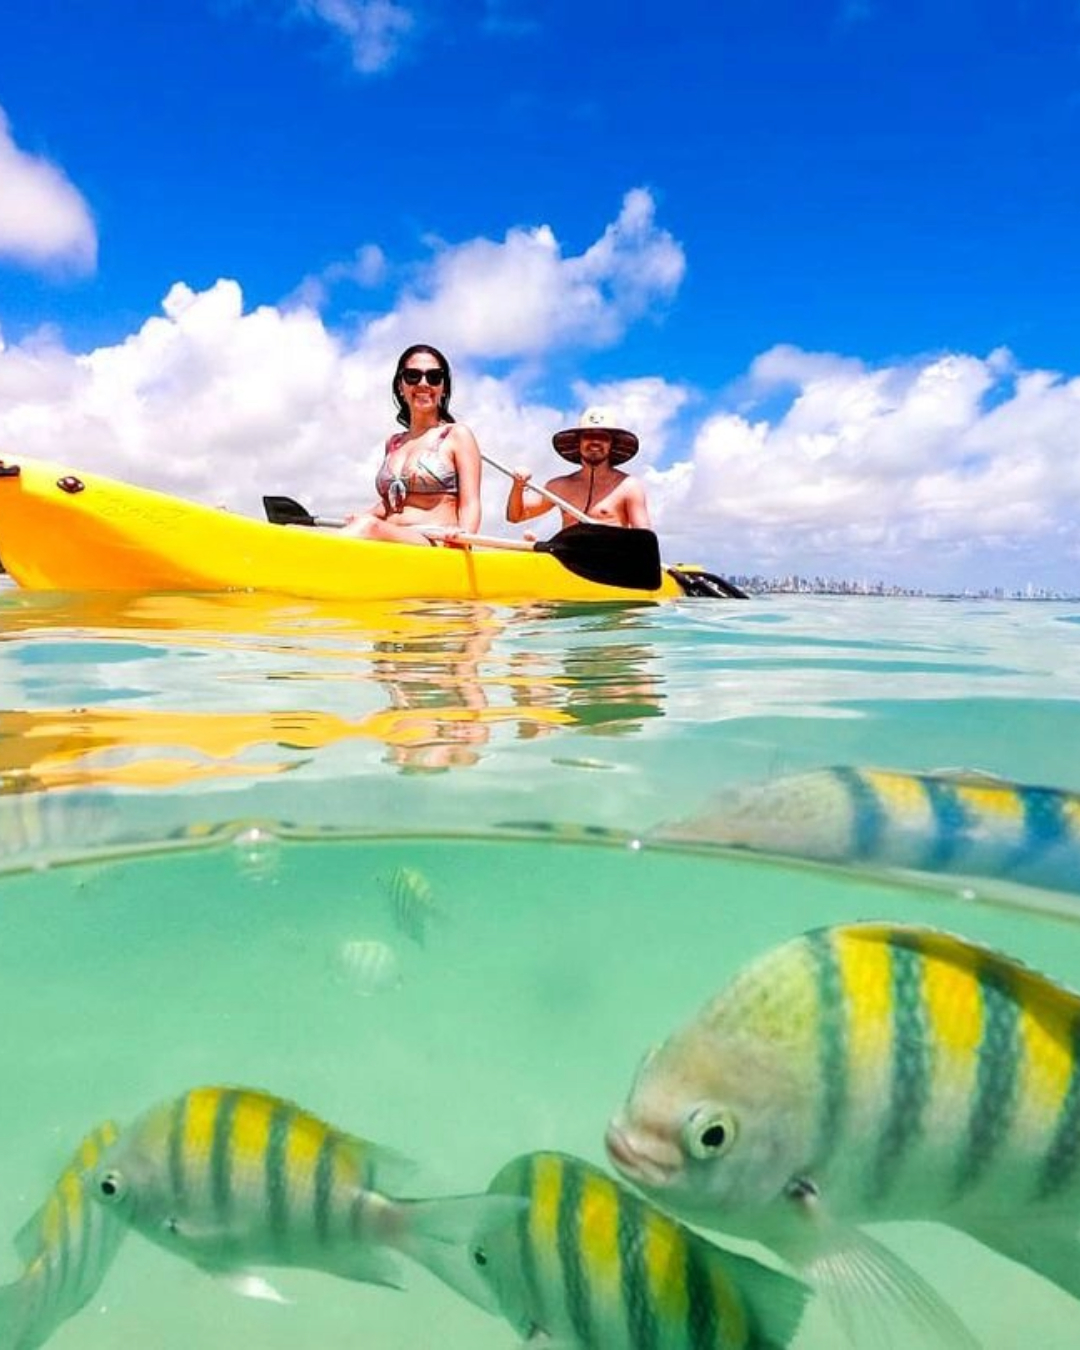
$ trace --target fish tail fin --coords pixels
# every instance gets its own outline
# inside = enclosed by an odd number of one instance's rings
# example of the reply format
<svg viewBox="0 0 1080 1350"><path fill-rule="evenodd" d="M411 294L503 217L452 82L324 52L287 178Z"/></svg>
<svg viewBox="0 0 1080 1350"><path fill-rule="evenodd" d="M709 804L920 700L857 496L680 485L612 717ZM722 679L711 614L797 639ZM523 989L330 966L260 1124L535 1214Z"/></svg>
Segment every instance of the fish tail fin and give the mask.
<svg viewBox="0 0 1080 1350"><path fill-rule="evenodd" d="M808 1300L813 1290L805 1283L748 1257L731 1252L724 1252L724 1266L736 1284L751 1314L755 1333L753 1344L764 1350L786 1350L796 1335Z"/></svg>
<svg viewBox="0 0 1080 1350"><path fill-rule="evenodd" d="M49 1329L42 1335L35 1335L32 1327L33 1309L32 1290L29 1282L25 1277L0 1287L0 1350L33 1350L47 1339Z"/></svg>
<svg viewBox="0 0 1080 1350"><path fill-rule="evenodd" d="M404 1225L394 1245L480 1309L498 1315L499 1307L494 1295L478 1271L472 1249L481 1238L513 1221L527 1205L523 1197L475 1195L399 1202L404 1214Z"/></svg>
<svg viewBox="0 0 1080 1350"><path fill-rule="evenodd" d="M835 1229L830 1242L801 1267L801 1273L825 1295L830 1310L852 1346L861 1347L872 1344L905 1347L912 1344L932 1346L944 1350L979 1350L979 1343L961 1319L919 1273L895 1253L859 1229Z"/></svg>

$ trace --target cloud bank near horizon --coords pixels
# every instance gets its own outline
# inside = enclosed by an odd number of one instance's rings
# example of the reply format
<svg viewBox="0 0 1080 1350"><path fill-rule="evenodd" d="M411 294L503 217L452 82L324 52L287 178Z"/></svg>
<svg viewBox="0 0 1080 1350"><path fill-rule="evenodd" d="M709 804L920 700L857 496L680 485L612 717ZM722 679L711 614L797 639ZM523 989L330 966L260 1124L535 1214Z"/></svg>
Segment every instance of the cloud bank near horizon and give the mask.
<svg viewBox="0 0 1080 1350"><path fill-rule="evenodd" d="M600 237L579 255L567 256L551 225L510 228L500 240L435 241L390 308L346 333L329 327L318 308L326 278L303 284L282 304L245 308L240 282L227 278L200 292L177 282L156 314L120 343L77 354L46 332L0 349L0 453L50 458L258 515L261 492L289 492L328 514L369 504L382 441L394 423L388 383L397 351L413 340L435 341L454 362L456 410L495 457L545 477L560 471L549 437L590 402L610 403L643 440L634 468L644 476L667 557L698 560L723 570L863 575L920 585L1067 584L1080 554L1080 471L1072 445L1080 404L1080 377L1020 368L1010 352L931 354L876 367L846 354L804 351L781 343L760 354L743 377L710 403L700 391L647 372L636 378L573 384L554 405L540 396L549 363L578 351L614 346L634 322L662 311L682 282L687 262L680 244L658 225L652 195L634 188ZM485 481L485 529L501 529L506 481L490 470ZM374 245L361 245L340 276L359 266L358 282L389 267Z"/></svg>

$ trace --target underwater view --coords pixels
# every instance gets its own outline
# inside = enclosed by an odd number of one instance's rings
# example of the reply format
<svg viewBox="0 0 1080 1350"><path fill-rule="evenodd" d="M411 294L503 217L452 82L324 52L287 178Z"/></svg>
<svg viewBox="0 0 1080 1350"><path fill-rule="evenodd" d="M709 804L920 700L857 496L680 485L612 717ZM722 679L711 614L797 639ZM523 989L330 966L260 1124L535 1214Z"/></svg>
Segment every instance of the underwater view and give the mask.
<svg viewBox="0 0 1080 1350"><path fill-rule="evenodd" d="M751 1347L1075 1345L1080 1313L1080 809L1075 749L1080 737L1080 610L1066 604L788 596L656 605L332 605L244 596L34 594L0 587L0 1047L6 1102L0 1164L0 1347L466 1346Z"/></svg>

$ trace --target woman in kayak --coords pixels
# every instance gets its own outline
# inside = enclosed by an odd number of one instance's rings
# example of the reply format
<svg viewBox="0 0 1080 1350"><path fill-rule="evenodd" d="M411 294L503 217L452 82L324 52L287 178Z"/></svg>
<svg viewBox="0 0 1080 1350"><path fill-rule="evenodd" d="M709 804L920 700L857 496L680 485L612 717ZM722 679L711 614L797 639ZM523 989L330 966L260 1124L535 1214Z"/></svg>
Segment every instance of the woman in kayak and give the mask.
<svg viewBox="0 0 1080 1350"><path fill-rule="evenodd" d="M366 538L418 544L433 542L453 543L457 532L475 533L481 520L480 484L481 460L476 438L468 427L456 422L450 412L451 372L447 359L438 350L424 343L407 347L399 357L391 391L398 409L397 420L406 429L387 438L383 461L375 480L380 501L369 511L350 518L344 533ZM436 526L439 536L429 538L423 531Z"/></svg>

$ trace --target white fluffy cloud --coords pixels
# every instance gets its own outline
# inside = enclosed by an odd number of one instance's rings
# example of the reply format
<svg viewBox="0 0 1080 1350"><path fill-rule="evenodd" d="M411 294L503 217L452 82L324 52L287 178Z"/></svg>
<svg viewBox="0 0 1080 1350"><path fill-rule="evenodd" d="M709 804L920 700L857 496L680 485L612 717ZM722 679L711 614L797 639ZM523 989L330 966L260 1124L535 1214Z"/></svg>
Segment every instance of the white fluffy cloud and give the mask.
<svg viewBox="0 0 1080 1350"><path fill-rule="evenodd" d="M420 334L453 353L456 403L492 455L543 472L551 467L550 434L578 414L578 407L559 409L529 401L528 392L546 354L569 345L592 346L617 334L652 304L669 296L683 270L682 250L654 224L652 198L638 190L627 195L617 219L581 257L564 258L551 230L510 230L503 245L482 241L442 247L425 283L424 300L408 291L393 311L372 321L347 342L329 330L302 290L286 304L245 311L240 286L225 278L199 294L180 282L172 287L157 315L120 344L81 355L70 353L46 334L5 349L0 341L0 451L57 459L62 447L78 446L77 466L256 513L262 491L306 497L323 514L368 504L383 439L393 425L390 378L396 353ZM661 380L645 380L596 390L574 389L576 405L605 397L637 425L653 427L655 447L670 399ZM323 278L378 281L387 264L379 250L367 246ZM541 254L547 292L542 322L527 316L507 326L505 294L527 294L538 308L534 272ZM483 374L481 359L508 353L529 358L500 380ZM506 482L493 473L485 486L488 523L501 520ZM460 322L459 308L473 280L489 300ZM591 309L595 324L566 323L562 306ZM307 290L317 300L323 281L316 277Z"/></svg>
<svg viewBox="0 0 1080 1350"><path fill-rule="evenodd" d="M617 342L631 322L675 293L685 272L685 258L680 244L656 224L654 199L645 189L634 189L625 196L618 218L607 227L602 237L581 255L566 257L550 225L510 229L501 241L478 239L456 246L436 244L434 258L393 312L372 325L367 336L369 348L388 352L407 344L416 331L431 334L431 340L466 357L522 358L537 355L560 345L602 348Z"/></svg>
<svg viewBox="0 0 1080 1350"><path fill-rule="evenodd" d="M94 223L86 202L60 169L46 159L23 151L16 145L5 113L0 107L0 256L28 268L66 267L79 271L91 271L96 264L97 238Z"/></svg>
<svg viewBox="0 0 1080 1350"><path fill-rule="evenodd" d="M1071 443L1080 409L1080 380L1054 373L1017 371L1009 353L997 350L984 359L958 353L873 369L856 360L777 347L757 358L744 385L751 391L750 408L716 411L699 425L685 461L669 469L667 506L687 537L722 539L726 558L756 559L760 569L878 576L925 585L1031 580L1065 586L1080 554L1080 477ZM790 406L771 420L753 416L754 401L770 402L786 394Z"/></svg>
<svg viewBox="0 0 1080 1350"><path fill-rule="evenodd" d="M566 257L550 227L513 229L503 239L441 246L421 283L406 291L395 307L347 336L331 331L313 306L297 301L245 310L239 284L225 279L199 294L180 282L169 291L161 311L120 344L76 355L48 332L0 349L0 453L70 459L69 468L94 470L257 514L261 492L286 492L329 514L369 502L382 440L394 424L389 385L394 355L417 336L445 346L455 363L455 410L469 421L489 454L541 476L560 471L549 437L591 403L607 403L642 439L637 461L667 553L729 571L833 573L924 584L1072 584L1080 554L1080 460L1073 447L1080 414L1080 377L1020 368L1009 353L937 355L876 367L852 357L779 346L763 353L723 397L708 404L701 393L656 374L573 386L553 403L535 397L554 358L611 341L642 313L670 298L683 272L682 250L656 223L649 194L633 192L599 240L579 256ZM485 528L501 529L506 480L493 471L485 475ZM354 263L363 279L383 272L383 255L361 248Z"/></svg>

